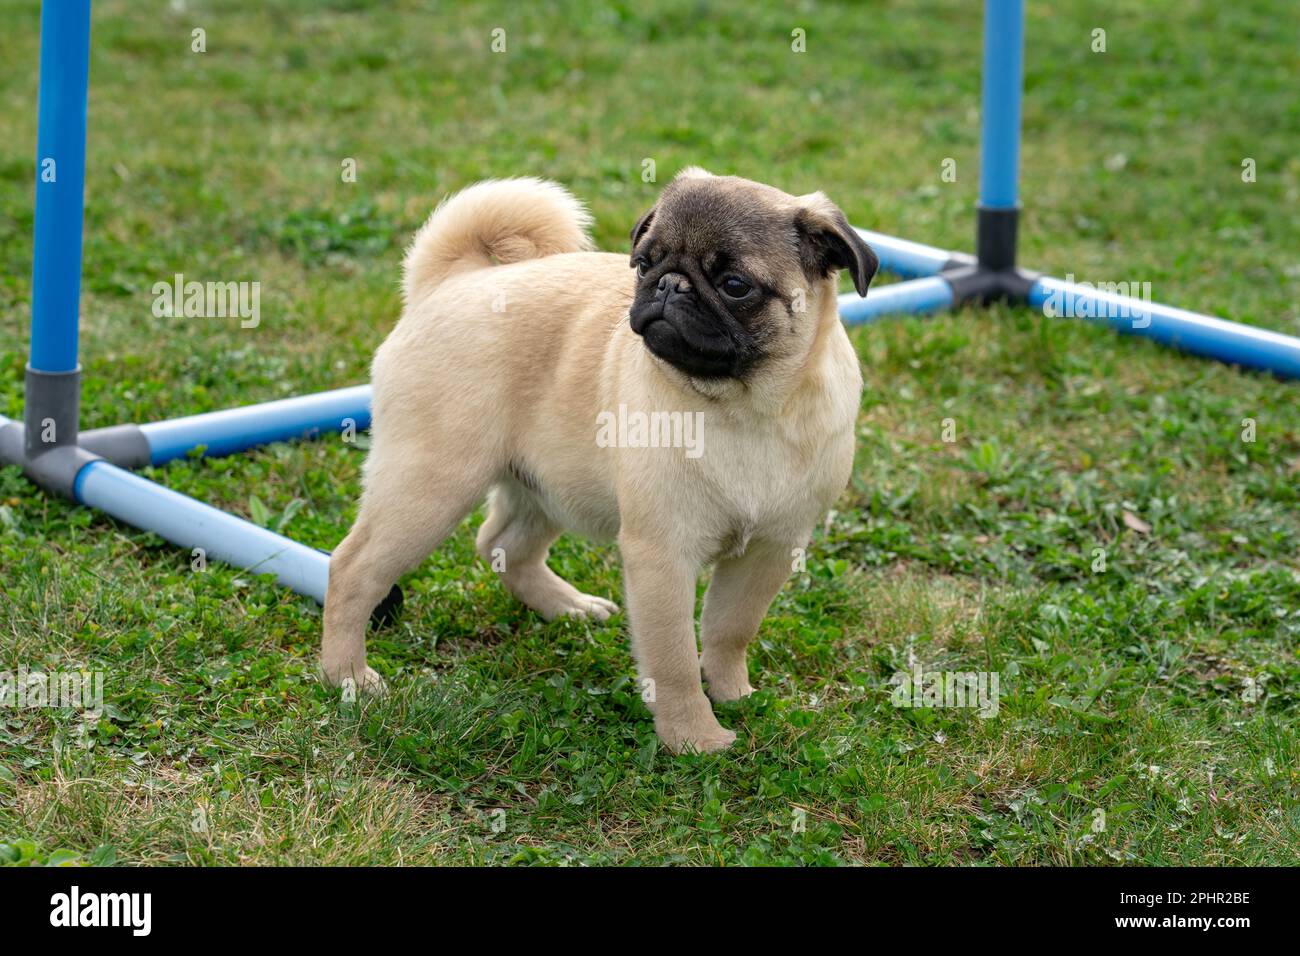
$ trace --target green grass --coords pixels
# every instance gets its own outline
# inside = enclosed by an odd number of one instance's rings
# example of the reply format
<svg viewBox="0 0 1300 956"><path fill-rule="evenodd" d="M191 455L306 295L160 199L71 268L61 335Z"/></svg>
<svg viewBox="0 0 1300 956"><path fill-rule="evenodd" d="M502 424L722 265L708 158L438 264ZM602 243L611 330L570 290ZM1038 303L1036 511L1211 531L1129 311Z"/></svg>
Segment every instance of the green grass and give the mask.
<svg viewBox="0 0 1300 956"><path fill-rule="evenodd" d="M263 579L221 566L193 574L188 557L160 540L35 492L13 467L0 471L0 666L106 672L106 711L83 736L78 715L58 710L0 710L0 859L137 863L454 863L1283 864L1297 861L1300 686L1300 407L1296 387L1015 307L878 323L852 333L866 372L855 475L799 575L780 594L749 656L758 695L722 711L740 741L724 755L673 758L659 748L636 688L621 615L604 626L544 622L511 601L472 550L472 521L405 582L409 601L400 622L371 638L371 660L396 688L388 699L349 706L314 680L320 609ZM83 305L84 427L152 420L359 382L397 313L401 247L440 195L488 175L556 177L591 203L601 246L617 250L664 180L689 162L833 197L857 224L945 247L969 248L977 175L979 5L959 0L859 4L515 3L187 2L182 12L109 0L95 3ZM1081 0L1029 4L1022 260L1039 269L1096 281L1151 281L1153 298L1300 335L1300 104L1292 11L1280 0L1221 3L1157 0L1102 14ZM363 450L335 439L146 471L164 484L330 549L354 517ZM0 60L0 414L20 416L30 280L37 4L3 0ZM914 658L928 669L999 671L1000 713L894 708L887 681ZM172 276L262 282L262 321L154 318L150 286ZM562 538L553 565L585 590L622 596L615 550ZM1108 53L1090 52L1092 28L1107 28ZM507 29L507 53L489 52L492 28ZM189 52L193 27L207 30L207 54ZM807 30L808 53L789 52L793 28ZM339 179L345 157L357 159L358 182ZM1257 182L1241 181L1242 158L1257 160ZM641 181L645 158L656 160L659 184ZM957 183L940 180L945 157L957 160Z"/></svg>

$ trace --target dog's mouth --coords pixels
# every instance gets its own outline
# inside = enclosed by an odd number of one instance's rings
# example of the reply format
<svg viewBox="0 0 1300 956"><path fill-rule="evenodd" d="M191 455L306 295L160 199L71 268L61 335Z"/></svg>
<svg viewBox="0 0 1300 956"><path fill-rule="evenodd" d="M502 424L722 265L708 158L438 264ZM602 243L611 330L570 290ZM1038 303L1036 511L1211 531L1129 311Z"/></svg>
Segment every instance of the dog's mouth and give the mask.
<svg viewBox="0 0 1300 956"><path fill-rule="evenodd" d="M661 315L632 328L642 337L651 354L692 377L713 379L738 377L740 371L736 349L722 336L708 336L686 333Z"/></svg>

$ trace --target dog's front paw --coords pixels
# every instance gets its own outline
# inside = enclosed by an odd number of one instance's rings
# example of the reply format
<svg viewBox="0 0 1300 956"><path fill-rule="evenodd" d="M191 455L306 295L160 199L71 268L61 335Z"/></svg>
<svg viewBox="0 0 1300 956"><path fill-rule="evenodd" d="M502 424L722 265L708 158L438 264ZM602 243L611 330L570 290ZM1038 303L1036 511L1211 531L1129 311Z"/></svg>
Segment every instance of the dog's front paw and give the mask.
<svg viewBox="0 0 1300 956"><path fill-rule="evenodd" d="M707 721L703 719L671 723L667 721L656 719L656 732L666 747L675 754L691 751L702 753L716 752L728 748L736 739L736 733L721 726L710 712Z"/></svg>
<svg viewBox="0 0 1300 956"><path fill-rule="evenodd" d="M739 665L722 669L715 668L711 670L706 667L703 672L707 685L707 692L710 699L716 703L735 701L754 693L754 688L749 684L747 668L743 660Z"/></svg>
<svg viewBox="0 0 1300 956"><path fill-rule="evenodd" d="M701 662L701 669L708 683L708 697L717 704L727 701L740 700L741 697L749 697L754 691L749 682L749 667L745 662L745 653L741 652L740 657L729 660L712 656L706 651Z"/></svg>
<svg viewBox="0 0 1300 956"><path fill-rule="evenodd" d="M367 665L356 666L332 666L323 663L321 668L322 678L327 685L341 688L345 696L355 696L359 694L382 696L387 693L387 684L375 670Z"/></svg>
<svg viewBox="0 0 1300 956"><path fill-rule="evenodd" d="M708 687L708 695L713 702L718 703L733 702L753 694L756 690L745 680L730 682L720 682L709 678Z"/></svg>

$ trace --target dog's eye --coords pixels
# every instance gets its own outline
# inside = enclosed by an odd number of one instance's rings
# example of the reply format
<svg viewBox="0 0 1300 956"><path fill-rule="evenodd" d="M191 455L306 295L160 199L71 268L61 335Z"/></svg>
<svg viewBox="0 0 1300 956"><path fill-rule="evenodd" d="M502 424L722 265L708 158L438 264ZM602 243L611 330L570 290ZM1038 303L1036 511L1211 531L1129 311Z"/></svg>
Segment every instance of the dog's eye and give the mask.
<svg viewBox="0 0 1300 956"><path fill-rule="evenodd" d="M725 277L720 284L721 290L729 297L735 299L743 299L751 292L752 286L742 278L733 275Z"/></svg>
<svg viewBox="0 0 1300 956"><path fill-rule="evenodd" d="M638 277L644 277L647 273L650 267L648 260L644 257L638 257L635 262L635 265Z"/></svg>

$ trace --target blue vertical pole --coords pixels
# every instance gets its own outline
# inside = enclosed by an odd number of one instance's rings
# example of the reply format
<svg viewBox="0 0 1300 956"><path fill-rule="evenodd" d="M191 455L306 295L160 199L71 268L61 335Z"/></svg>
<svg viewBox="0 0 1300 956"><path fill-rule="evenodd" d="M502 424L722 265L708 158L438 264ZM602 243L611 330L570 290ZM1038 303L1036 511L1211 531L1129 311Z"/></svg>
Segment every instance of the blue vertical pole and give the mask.
<svg viewBox="0 0 1300 956"><path fill-rule="evenodd" d="M82 243L90 17L90 0L44 0L41 12L41 30L30 367L37 372L62 373L77 370L79 302Z"/></svg>
<svg viewBox="0 0 1300 956"><path fill-rule="evenodd" d="M90 24L90 0L44 0L41 11L41 27L30 360L25 375L24 448L26 474L42 486L69 493L64 466L54 462L79 458L77 446L80 388L78 340Z"/></svg>
<svg viewBox="0 0 1300 956"><path fill-rule="evenodd" d="M982 207L993 209L1015 208L1018 200L1018 176L1023 64L1023 0L986 0L985 11L982 105L982 139L979 202Z"/></svg>
<svg viewBox="0 0 1300 956"><path fill-rule="evenodd" d="M1018 219L1018 182L1023 64L1024 0L985 0L984 44L981 119L981 156L977 237L977 257L982 268L996 271L1014 268Z"/></svg>

